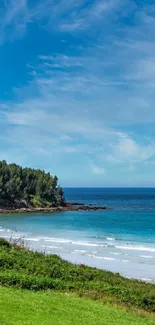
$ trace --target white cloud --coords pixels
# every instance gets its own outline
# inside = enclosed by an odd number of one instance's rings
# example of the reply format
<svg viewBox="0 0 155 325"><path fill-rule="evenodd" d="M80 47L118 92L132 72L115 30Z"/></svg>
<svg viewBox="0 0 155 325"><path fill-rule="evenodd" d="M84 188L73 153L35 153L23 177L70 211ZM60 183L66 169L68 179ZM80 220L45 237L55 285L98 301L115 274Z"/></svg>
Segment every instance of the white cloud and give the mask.
<svg viewBox="0 0 155 325"><path fill-rule="evenodd" d="M146 145L140 144L138 143L133 139L127 135L124 136L119 139L119 142L114 144L113 149L111 155L113 159L113 161L120 162L120 163L127 162L130 164L134 163L141 162L145 161L155 156L155 152L154 143Z"/></svg>
<svg viewBox="0 0 155 325"><path fill-rule="evenodd" d="M85 157L92 157L92 155L99 159L99 164L101 165L106 162L107 165L131 165L147 161L155 156L154 142L150 143L150 138L144 146L145 137L137 141L130 135L124 132L121 132L113 128L109 128L101 121L89 118L84 115L79 115L78 111L73 113L69 111L67 106L67 111L63 110L60 107L56 112L49 102L45 102L44 97L43 100L33 101L29 100L19 104L15 104L14 111L10 111L9 106L7 111L3 113L3 123L10 123L10 132L8 133L8 139L16 145L19 145L19 137L20 139L20 145L30 151L37 150L43 150L47 152L77 153L83 153ZM90 165L94 167L94 173L95 171L95 165Z"/></svg>
<svg viewBox="0 0 155 325"><path fill-rule="evenodd" d="M154 21L152 11L144 6L138 11L136 5L129 9L129 1L122 7L121 1L68 1L64 0L36 1L31 7L29 1L14 1L9 0L5 14L0 22L0 27L4 41L12 37L17 37L24 33L28 24L36 22L39 27L46 17L46 24L42 27L52 31L70 33L83 32L82 42L86 34L86 42L81 46L76 37L77 47L67 43L63 53L44 53L44 48L35 61L27 64L29 80L28 84L20 88L14 88L16 100L0 104L0 114L2 121L6 128L4 141L10 142L17 149L20 140L21 151L45 155L51 158L53 154L60 152L66 156L76 156L80 153L84 157L94 162L88 165L94 174L108 174L108 168L116 168L128 173L134 171L138 164L143 165L155 160L154 139L152 135L146 139L145 132L139 131L138 126L155 122L154 98L155 74L155 48L153 27ZM135 22L129 26L123 25L120 17L124 17L131 11ZM149 127L146 133L149 133Z"/></svg>
<svg viewBox="0 0 155 325"><path fill-rule="evenodd" d="M28 24L37 23L42 27L42 22L44 22L44 28L46 19L46 26L49 30L53 31L54 30L63 32L72 32L87 29L93 27L90 25L98 24L100 19L104 18L104 14L108 13L118 7L120 3L120 0L94 0L90 2L87 0L83 1L81 0L73 1L75 0L70 0L66 2L66 0L62 0L58 2L57 0L50 0L42 1L40 0L33 2L29 0L10 0L2 2L2 17L0 21L1 43L2 43L7 39L12 39L20 37L26 31Z"/></svg>
<svg viewBox="0 0 155 325"><path fill-rule="evenodd" d="M104 175L106 171L106 169L102 167L100 167L93 163L90 164L90 168L92 172L93 173L99 175Z"/></svg>
<svg viewBox="0 0 155 325"><path fill-rule="evenodd" d="M38 74L33 75L30 84L22 89L16 90L18 96L22 92L22 99L9 103L1 104L1 116L3 123L9 124L11 129L9 136L12 141L18 142L19 135L22 140L22 144L30 151L34 149L43 153L48 152L49 146L53 152L60 151L70 154L82 153L86 156L94 154L100 158L99 165L105 162L110 165L121 164L129 165L146 161L153 158L155 154L153 138L146 141L145 136L135 139L135 136L121 130L120 121L132 120L133 116L136 124L145 118L145 109L148 115L150 108L149 103L141 96L140 98L136 97L126 98L126 94L124 90L117 89L111 85L105 86L104 73L105 65L100 64L100 58L97 51L94 64L94 57L83 55L76 57L57 54L50 56L43 55L39 57L39 61L36 67L30 65L28 68L33 71L35 67ZM57 65L61 66L62 70L53 72L53 65ZM96 73L95 66L100 72L103 68L103 75ZM151 122L155 117L149 115ZM52 67L46 64L52 62ZM141 114L137 114L141 107ZM71 71L67 69L71 67Z"/></svg>
<svg viewBox="0 0 155 325"><path fill-rule="evenodd" d="M121 140L117 146L116 150L120 153L118 154L125 156L127 158L129 158L133 156L137 155L138 149L138 148L135 142L130 138L125 138L121 139Z"/></svg>
<svg viewBox="0 0 155 325"><path fill-rule="evenodd" d="M130 165L124 170L126 171L130 173L136 172L135 171L136 167L134 166L136 165Z"/></svg>
<svg viewBox="0 0 155 325"><path fill-rule="evenodd" d="M80 58L75 56L73 57L65 55L56 54L52 56L46 56L42 55L38 57L44 62L42 63L46 68L46 69L48 68L52 70L55 68L66 68L81 67L85 67L84 60L80 60Z"/></svg>
<svg viewBox="0 0 155 325"><path fill-rule="evenodd" d="M1 8L2 14L0 20L0 43L2 43L8 38L12 40L12 38L21 37L24 33L26 29L27 24L29 20L28 9L28 5L27 0L7 0L9 1L4 1Z"/></svg>
<svg viewBox="0 0 155 325"><path fill-rule="evenodd" d="M27 7L27 0L10 0L5 2L7 11L6 12L5 18L4 21L6 25L10 25L12 23L14 24L16 19L21 19L24 12L24 16L28 8ZM17 24L17 21L16 22Z"/></svg>
<svg viewBox="0 0 155 325"><path fill-rule="evenodd" d="M88 5L88 1L83 2L83 5L78 8L76 8L73 12L71 16L74 19L68 19L67 21L63 20L59 27L61 31L70 31L70 32L78 30L88 29L93 25L96 23L99 24L100 19L102 21L106 16L106 14L118 8L121 2L118 0L108 0L110 1L104 0L95 0L97 1L92 1L90 5Z"/></svg>

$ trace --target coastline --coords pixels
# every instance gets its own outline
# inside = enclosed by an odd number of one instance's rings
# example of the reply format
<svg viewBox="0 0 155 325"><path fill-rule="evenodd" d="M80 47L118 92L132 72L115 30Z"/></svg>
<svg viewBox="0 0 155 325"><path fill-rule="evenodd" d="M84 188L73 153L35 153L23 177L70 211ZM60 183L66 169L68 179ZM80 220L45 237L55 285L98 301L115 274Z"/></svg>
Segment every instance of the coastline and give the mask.
<svg viewBox="0 0 155 325"><path fill-rule="evenodd" d="M105 206L95 206L89 205L77 204L73 205L69 203L67 203L66 206L50 207L40 207L36 208L32 207L28 208L9 208L11 209L5 208L0 208L0 214L4 214L19 213L29 213L42 212L46 213L51 212L56 212L75 211L97 211L108 210L110 209Z"/></svg>
<svg viewBox="0 0 155 325"><path fill-rule="evenodd" d="M94 267L101 270L107 270L114 273L119 273L124 277L155 284L153 255L152 249L154 252L155 248L143 247L144 251L143 253L140 246L130 246L124 243L124 250L116 240L110 237L104 238L103 242L98 242L98 240L94 240L90 241L85 238L78 238L74 233L70 238L63 233L64 237L57 233L56 227L53 231L51 235L49 233L45 234L44 231L37 234L36 231L29 233L29 229L25 229L25 231L17 231L16 228L6 229L0 226L0 237L12 243L20 243L34 252L38 252L46 254L47 256L53 254L61 257L62 259L77 265L80 264L84 264L90 267ZM32 219L36 225L35 220L42 220L41 224L46 217L49 221L49 216L43 215L41 219L38 214L34 215L32 213ZM16 214L16 218L19 219L26 220L25 216ZM28 220L31 221L31 215L29 214ZM10 220L13 220L12 215L10 215ZM145 250L151 250L151 252L145 252ZM3 217L5 224L5 214ZM57 218L55 215L54 222ZM8 214L7 219L9 218Z"/></svg>
<svg viewBox="0 0 155 325"><path fill-rule="evenodd" d="M85 264L102 269L106 269L113 272L118 272L126 277L134 278L155 283L154 268L155 264L154 215L154 205L152 201L152 196L154 192L146 192L139 190L109 190L105 189L101 190L72 189L65 192L66 202L65 207L52 207L48 208L40 204L41 208L35 208L31 205L27 204L24 209L15 210L15 208L20 208L20 206L8 206L6 209L6 204L0 206L5 208L6 214L2 208L0 218L0 236L6 239L12 238L12 240L18 241L21 237L26 243L26 245L35 251L45 252L58 255L71 262ZM95 211L98 206L103 206L107 205L110 209L103 211Z"/></svg>
<svg viewBox="0 0 155 325"><path fill-rule="evenodd" d="M137 216L133 220L133 213L129 220L125 217L126 213L119 212L114 208L109 210L108 208L99 206L101 201L86 200L82 202L81 197L69 197L65 207L36 208L8 209L1 209L0 220L0 236L8 240L11 239L17 241L23 238L27 246L36 251L45 252L58 255L71 262L84 264L101 269L106 269L113 272L118 272L124 276L155 283L155 277L153 272L155 263L155 246L154 241L148 240L148 237L138 236L132 236L132 228L137 229L137 221L141 221L141 214ZM114 206L111 202L107 202L109 206ZM129 230L129 234L123 232ZM78 199L80 203L76 203Z"/></svg>

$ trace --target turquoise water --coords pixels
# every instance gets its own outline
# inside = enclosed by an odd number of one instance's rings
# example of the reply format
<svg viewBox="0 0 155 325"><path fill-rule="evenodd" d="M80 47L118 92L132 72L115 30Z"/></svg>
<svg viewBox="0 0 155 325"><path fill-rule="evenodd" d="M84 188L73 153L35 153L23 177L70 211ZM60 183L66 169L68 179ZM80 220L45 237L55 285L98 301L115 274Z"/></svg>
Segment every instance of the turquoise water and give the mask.
<svg viewBox="0 0 155 325"><path fill-rule="evenodd" d="M112 210L102 211L78 212L45 213L4 215L0 215L0 235L6 238L15 238L24 237L25 242L33 249L44 251L47 253L55 253L75 263L83 263L116 272L120 272L123 276L139 278L148 281L155 282L155 189L133 189L65 189L66 200L73 202L79 202L89 204L102 205L106 204Z"/></svg>

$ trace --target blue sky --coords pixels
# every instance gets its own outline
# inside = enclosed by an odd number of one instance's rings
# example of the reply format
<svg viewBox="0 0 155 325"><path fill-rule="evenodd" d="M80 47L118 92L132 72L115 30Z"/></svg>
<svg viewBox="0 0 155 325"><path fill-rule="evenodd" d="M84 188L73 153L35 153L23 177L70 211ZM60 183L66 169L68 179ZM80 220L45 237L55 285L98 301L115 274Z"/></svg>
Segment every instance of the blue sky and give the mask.
<svg viewBox="0 0 155 325"><path fill-rule="evenodd" d="M0 0L0 150L0 158L26 166L43 169L59 176L61 186L154 186L155 182L155 37L155 1L93 0Z"/></svg>

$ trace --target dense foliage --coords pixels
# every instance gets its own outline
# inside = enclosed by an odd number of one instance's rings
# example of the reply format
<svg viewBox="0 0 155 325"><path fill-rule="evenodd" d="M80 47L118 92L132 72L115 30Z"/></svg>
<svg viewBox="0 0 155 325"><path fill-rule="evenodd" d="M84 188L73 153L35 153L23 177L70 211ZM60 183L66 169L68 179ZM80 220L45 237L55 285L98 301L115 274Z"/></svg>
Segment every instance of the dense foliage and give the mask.
<svg viewBox="0 0 155 325"><path fill-rule="evenodd" d="M74 265L66 261L55 255L47 255L40 253L31 251L13 244L9 243L3 239L0 239L0 285L18 287L31 290L48 290L50 289L62 291L71 291L81 296L86 296L93 299L98 299L105 302L109 302L136 308L144 309L148 311L155 312L155 285L127 279L122 277L118 274L114 274L110 272L100 270L82 265Z"/></svg>
<svg viewBox="0 0 155 325"><path fill-rule="evenodd" d="M17 203L22 205L26 205L31 203L33 206L50 205L63 205L64 201L64 197L62 189L58 184L58 180L57 176L52 177L49 173L45 173L44 171L27 168L23 168L15 164L7 164L6 161L0 161L0 200L12 203Z"/></svg>

